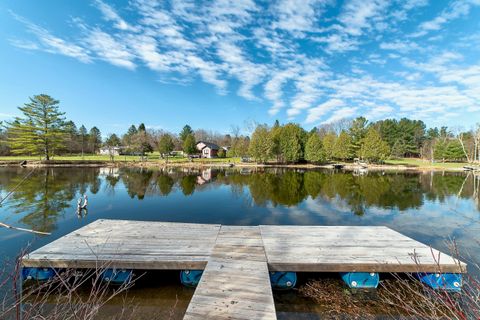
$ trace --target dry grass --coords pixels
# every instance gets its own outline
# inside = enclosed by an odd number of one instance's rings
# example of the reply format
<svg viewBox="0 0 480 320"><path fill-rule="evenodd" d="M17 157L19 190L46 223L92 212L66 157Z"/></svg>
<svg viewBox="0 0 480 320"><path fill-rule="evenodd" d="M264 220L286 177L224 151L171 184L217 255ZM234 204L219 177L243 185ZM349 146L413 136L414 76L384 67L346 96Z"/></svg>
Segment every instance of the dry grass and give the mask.
<svg viewBox="0 0 480 320"><path fill-rule="evenodd" d="M311 298L323 308L326 318L372 319L376 318L409 319L455 319L459 320L480 319L480 280L474 275L480 275L480 269L478 265L470 263L470 273L464 275L462 291L457 293L441 289L435 290L422 283L412 274L393 274L386 279L381 281L380 286L375 290L369 290L349 289L339 280L332 281L331 279L311 280L299 290L302 295ZM455 243L451 243L451 255L458 258L458 251Z"/></svg>
<svg viewBox="0 0 480 320"><path fill-rule="evenodd" d="M320 279L318 280L311 280L299 289L299 293L304 296L312 298L315 302L319 304L322 311L322 318L334 319L346 317L350 319L373 319L377 313L378 304L375 296L376 292L371 290L352 290L345 288L340 280L334 279Z"/></svg>
<svg viewBox="0 0 480 320"><path fill-rule="evenodd" d="M0 319L11 319L20 320L24 319L43 320L94 320L101 308L115 297L122 297L124 302L123 306L119 312L111 316L111 319L121 320L126 319L134 319L135 307L129 306L129 301L127 297L127 291L135 284L136 278L119 286L113 286L103 281L101 276L104 270L108 268L108 264L99 265L96 269L75 270L71 269L58 272L54 278L45 282L39 282L31 281L29 285L22 288L20 257L11 264L6 265L0 273L0 292L4 294L0 305ZM88 293L84 294L85 289Z"/></svg>

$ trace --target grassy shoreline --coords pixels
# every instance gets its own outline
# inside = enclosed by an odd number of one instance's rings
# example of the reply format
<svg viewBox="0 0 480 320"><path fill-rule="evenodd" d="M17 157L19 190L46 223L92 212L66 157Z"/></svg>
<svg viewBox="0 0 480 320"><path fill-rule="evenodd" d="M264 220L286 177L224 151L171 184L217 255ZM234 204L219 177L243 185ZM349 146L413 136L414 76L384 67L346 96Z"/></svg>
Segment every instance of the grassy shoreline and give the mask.
<svg viewBox="0 0 480 320"><path fill-rule="evenodd" d="M195 168L200 167L230 167L228 166L255 168L269 167L314 169L315 168L330 168L332 164L313 165L315 164L278 164L274 163L266 164L244 163L238 158L193 159L193 161L183 158L169 158L168 163L157 155L153 154L143 161L137 156L120 156L116 157L114 162L110 161L109 156L98 155L78 156L66 156L56 157L52 160L48 161L42 161L37 157L28 157L16 156L0 157L0 166L18 166L23 160L27 161L26 166L31 167L55 166L70 167L93 166L134 167L191 167ZM398 170L421 171L463 171L463 167L469 163L443 163L439 162L433 163L429 161L415 158L406 158L402 159L388 160L384 164L380 165L368 165L368 170ZM345 170L353 170L360 168L352 162L343 163Z"/></svg>

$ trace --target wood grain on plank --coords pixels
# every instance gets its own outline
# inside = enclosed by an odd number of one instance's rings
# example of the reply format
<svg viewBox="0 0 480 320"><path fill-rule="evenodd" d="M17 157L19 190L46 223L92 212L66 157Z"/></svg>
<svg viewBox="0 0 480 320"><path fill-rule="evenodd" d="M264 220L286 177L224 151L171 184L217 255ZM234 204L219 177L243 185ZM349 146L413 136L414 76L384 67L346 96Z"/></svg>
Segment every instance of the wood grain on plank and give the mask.
<svg viewBox="0 0 480 320"><path fill-rule="evenodd" d="M221 227L216 243L198 286L195 291L184 318L188 320L205 319L276 319L275 309L266 258L261 239L259 227ZM231 243L232 238L240 241Z"/></svg>
<svg viewBox="0 0 480 320"><path fill-rule="evenodd" d="M260 226L265 250L270 270L277 271L322 272L460 272L466 272L466 265L450 256L386 227L368 226Z"/></svg>
<svg viewBox="0 0 480 320"><path fill-rule="evenodd" d="M113 266L120 268L151 269L203 269L209 257L221 225L157 222L118 220L97 220L38 249L23 257L22 262L24 266L38 267L85 268L97 268L99 264L108 263Z"/></svg>

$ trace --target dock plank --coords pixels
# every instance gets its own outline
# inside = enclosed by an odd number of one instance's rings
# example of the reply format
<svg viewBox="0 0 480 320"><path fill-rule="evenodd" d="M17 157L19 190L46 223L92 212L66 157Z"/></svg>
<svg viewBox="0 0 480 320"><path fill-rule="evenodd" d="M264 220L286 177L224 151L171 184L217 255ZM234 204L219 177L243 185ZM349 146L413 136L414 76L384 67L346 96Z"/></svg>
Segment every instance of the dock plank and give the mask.
<svg viewBox="0 0 480 320"><path fill-rule="evenodd" d="M261 234L258 227L224 227L222 225L216 243L198 286L195 291L184 318L186 320L209 319L276 319L275 307L270 283L266 257L261 240ZM240 241L232 243L231 239L237 239Z"/></svg>
<svg viewBox="0 0 480 320"><path fill-rule="evenodd" d="M29 267L88 268L96 268L107 264L119 268L152 269L158 270L169 269L203 269L209 257L221 225L138 221L118 220L106 220L100 219L60 238L24 256L22 260L23 265Z"/></svg>
<svg viewBox="0 0 480 320"><path fill-rule="evenodd" d="M381 226L260 226L266 254L270 271L326 272L449 272L465 272L467 266L448 255L401 234L389 228ZM440 253L440 259L439 263L436 259Z"/></svg>

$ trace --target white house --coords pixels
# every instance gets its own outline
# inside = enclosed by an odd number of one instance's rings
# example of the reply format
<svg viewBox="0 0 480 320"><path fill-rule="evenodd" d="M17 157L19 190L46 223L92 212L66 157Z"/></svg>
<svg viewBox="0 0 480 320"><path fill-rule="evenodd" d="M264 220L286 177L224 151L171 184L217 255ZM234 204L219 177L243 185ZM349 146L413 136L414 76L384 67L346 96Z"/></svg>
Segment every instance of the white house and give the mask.
<svg viewBox="0 0 480 320"><path fill-rule="evenodd" d="M123 149L122 147L114 147L104 146L99 149L99 154L102 155L110 155L117 156L121 154Z"/></svg>
<svg viewBox="0 0 480 320"><path fill-rule="evenodd" d="M217 157L218 152L220 149L220 147L214 143L199 141L196 145L197 150L201 153L201 157L204 158L213 158Z"/></svg>

